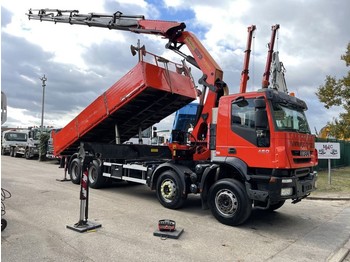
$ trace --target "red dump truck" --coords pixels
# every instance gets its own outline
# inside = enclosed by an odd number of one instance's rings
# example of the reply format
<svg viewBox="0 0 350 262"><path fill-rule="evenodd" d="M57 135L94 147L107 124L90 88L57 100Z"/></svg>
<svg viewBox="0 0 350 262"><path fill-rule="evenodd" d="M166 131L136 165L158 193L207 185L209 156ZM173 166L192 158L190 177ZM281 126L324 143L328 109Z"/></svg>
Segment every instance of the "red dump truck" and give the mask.
<svg viewBox="0 0 350 262"><path fill-rule="evenodd" d="M305 102L275 88L269 88L269 77L273 42L271 41L262 90L245 93L248 70L250 48L247 48L240 93L230 95L228 87L224 81L222 70L194 34L187 31L184 23L154 20L148 20L141 16L125 15L120 12L112 14L81 14L76 10L38 9L29 11L28 17L35 20L74 24L128 31L135 33L152 34L161 36L168 40L166 47L183 57L185 61L200 69L204 75L198 80L203 90L197 91L186 63L176 65L176 70L172 71L167 66L171 63L163 58L155 56L156 60L164 64L165 68L147 63L142 60L145 50L139 46L133 49L139 52L140 61L136 66L86 108L65 127L54 136L54 153L67 159L69 173L74 183L80 183L82 160L81 155L89 156L87 165L90 187L100 188L111 179L123 180L144 184L156 191L157 198L164 207L175 209L181 207L189 194L200 194L203 208L210 208L213 214L220 222L230 225L239 225L247 220L253 207L269 210L276 210L289 199L295 204L306 197L315 189L317 156L314 145L314 137L311 133L304 112L307 108ZM134 135L154 124L197 98L199 102L192 132L180 130L173 130L171 143L167 146L122 144ZM255 27L249 27L248 32L248 47ZM188 56L180 49L185 45L192 54ZM278 29L273 26L273 34Z"/></svg>

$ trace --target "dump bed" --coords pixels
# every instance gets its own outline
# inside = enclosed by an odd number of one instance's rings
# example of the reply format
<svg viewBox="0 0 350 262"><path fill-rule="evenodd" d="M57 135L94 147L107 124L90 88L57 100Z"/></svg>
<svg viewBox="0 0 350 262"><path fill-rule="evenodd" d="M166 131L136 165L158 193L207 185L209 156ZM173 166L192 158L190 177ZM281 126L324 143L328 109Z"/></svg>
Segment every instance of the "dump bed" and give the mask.
<svg viewBox="0 0 350 262"><path fill-rule="evenodd" d="M192 101L196 98L196 92L193 83L189 77L179 73L142 61L140 61L136 66L88 106L75 118L61 130L53 135L54 147L54 155L70 155L76 152L80 142L95 142L116 144L116 136L115 127L118 127L119 134L121 143L125 142L138 133L139 127L143 130L155 124Z"/></svg>

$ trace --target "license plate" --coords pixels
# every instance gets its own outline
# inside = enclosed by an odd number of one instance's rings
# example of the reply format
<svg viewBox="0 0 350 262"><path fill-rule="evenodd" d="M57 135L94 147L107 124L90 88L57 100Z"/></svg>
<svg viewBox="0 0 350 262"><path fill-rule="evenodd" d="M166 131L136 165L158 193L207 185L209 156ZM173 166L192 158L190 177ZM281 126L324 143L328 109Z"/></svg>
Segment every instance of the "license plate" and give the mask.
<svg viewBox="0 0 350 262"><path fill-rule="evenodd" d="M305 150L301 150L300 152L300 156L307 157L311 156L310 155L310 151Z"/></svg>

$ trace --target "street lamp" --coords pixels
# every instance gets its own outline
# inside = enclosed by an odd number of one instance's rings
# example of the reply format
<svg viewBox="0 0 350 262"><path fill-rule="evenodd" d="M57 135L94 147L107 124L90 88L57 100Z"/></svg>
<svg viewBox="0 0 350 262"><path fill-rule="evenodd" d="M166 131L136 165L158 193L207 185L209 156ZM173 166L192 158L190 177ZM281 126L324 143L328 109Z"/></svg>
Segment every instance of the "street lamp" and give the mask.
<svg viewBox="0 0 350 262"><path fill-rule="evenodd" d="M40 136L39 153L39 161L43 161L45 158L46 153L43 144L43 137L42 137L44 129L44 107L45 91L46 83L47 79L44 74L44 76L40 79L42 82L43 91L42 96L42 112L41 119Z"/></svg>
<svg viewBox="0 0 350 262"><path fill-rule="evenodd" d="M43 132L43 128L44 114L44 104L45 94L45 90L47 78L45 77L45 73L44 76L41 78L40 79L42 82L43 91L42 96L42 107L41 122L41 129L40 127L41 133Z"/></svg>

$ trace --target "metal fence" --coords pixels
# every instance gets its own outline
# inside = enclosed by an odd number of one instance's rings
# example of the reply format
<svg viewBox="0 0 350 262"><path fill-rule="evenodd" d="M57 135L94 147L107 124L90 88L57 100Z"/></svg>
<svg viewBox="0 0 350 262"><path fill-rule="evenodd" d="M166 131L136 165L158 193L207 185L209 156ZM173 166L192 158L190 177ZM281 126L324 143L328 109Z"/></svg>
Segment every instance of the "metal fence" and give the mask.
<svg viewBox="0 0 350 262"><path fill-rule="evenodd" d="M316 142L326 142L339 143L340 145L340 159L331 159L331 167L334 168L339 167L350 166L350 142L348 141L339 140L335 139L328 139L316 138ZM319 159L318 169L324 169L328 168L328 159Z"/></svg>

